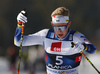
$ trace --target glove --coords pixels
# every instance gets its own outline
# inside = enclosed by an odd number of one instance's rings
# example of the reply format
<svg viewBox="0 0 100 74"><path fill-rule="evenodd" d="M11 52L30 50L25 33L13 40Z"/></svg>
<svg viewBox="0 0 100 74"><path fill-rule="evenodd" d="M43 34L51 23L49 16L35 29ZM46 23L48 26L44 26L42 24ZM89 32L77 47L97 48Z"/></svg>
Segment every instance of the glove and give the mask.
<svg viewBox="0 0 100 74"><path fill-rule="evenodd" d="M85 48L83 44L83 43L80 42L76 42L73 48L74 50L80 52L84 50Z"/></svg>
<svg viewBox="0 0 100 74"><path fill-rule="evenodd" d="M26 12L23 10L18 14L17 18L18 24L19 22L26 23L27 23L27 17L25 16Z"/></svg>

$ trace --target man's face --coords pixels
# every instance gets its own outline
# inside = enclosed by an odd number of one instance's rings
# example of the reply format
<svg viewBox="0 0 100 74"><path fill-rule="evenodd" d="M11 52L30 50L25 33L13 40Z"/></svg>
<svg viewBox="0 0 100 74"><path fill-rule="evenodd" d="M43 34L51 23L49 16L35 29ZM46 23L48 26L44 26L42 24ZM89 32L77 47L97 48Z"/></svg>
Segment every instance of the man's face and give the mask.
<svg viewBox="0 0 100 74"><path fill-rule="evenodd" d="M51 23L53 26L54 28L55 26L54 30L58 37L60 38L64 38L68 32L68 28L69 28L71 22L69 23L59 23L53 24L51 21Z"/></svg>

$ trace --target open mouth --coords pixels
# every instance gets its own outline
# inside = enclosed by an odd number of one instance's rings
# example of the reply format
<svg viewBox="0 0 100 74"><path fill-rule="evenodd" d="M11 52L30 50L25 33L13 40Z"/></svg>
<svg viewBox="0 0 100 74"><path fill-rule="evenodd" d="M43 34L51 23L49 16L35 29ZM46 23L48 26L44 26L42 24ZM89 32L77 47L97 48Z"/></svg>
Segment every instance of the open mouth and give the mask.
<svg viewBox="0 0 100 74"><path fill-rule="evenodd" d="M58 34L59 36L63 36L63 34Z"/></svg>

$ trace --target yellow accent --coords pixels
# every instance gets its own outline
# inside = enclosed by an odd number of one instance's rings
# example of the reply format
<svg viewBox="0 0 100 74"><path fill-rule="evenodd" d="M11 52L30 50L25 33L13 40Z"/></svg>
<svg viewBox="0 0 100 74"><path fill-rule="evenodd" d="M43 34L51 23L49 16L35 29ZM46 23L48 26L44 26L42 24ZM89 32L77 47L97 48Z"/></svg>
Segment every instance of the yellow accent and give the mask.
<svg viewBox="0 0 100 74"><path fill-rule="evenodd" d="M97 50L94 51L97 53Z"/></svg>
<svg viewBox="0 0 100 74"><path fill-rule="evenodd" d="M18 24L18 27L22 27L23 26Z"/></svg>
<svg viewBox="0 0 100 74"><path fill-rule="evenodd" d="M86 48L83 50L87 50L87 45Z"/></svg>
<svg viewBox="0 0 100 74"><path fill-rule="evenodd" d="M81 33L76 31L75 33L79 34L83 34Z"/></svg>
<svg viewBox="0 0 100 74"><path fill-rule="evenodd" d="M15 39L14 41L14 45L17 45L15 43Z"/></svg>
<svg viewBox="0 0 100 74"><path fill-rule="evenodd" d="M14 41L14 46L15 44L15 39Z"/></svg>
<svg viewBox="0 0 100 74"><path fill-rule="evenodd" d="M61 20L56 20L58 22Z"/></svg>
<svg viewBox="0 0 100 74"><path fill-rule="evenodd" d="M67 19L64 21L69 22L69 20Z"/></svg>
<svg viewBox="0 0 100 74"><path fill-rule="evenodd" d="M44 30L48 30L50 29L46 29Z"/></svg>

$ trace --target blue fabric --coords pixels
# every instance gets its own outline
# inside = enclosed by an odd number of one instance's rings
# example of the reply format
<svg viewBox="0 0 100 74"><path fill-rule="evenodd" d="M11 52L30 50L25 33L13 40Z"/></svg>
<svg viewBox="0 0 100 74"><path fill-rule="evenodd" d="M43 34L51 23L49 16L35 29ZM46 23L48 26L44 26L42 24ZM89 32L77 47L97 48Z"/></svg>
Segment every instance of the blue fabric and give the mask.
<svg viewBox="0 0 100 74"><path fill-rule="evenodd" d="M86 44L87 48L86 52L91 53L91 54L95 53L95 50L97 50L96 47L92 44Z"/></svg>
<svg viewBox="0 0 100 74"><path fill-rule="evenodd" d="M61 41L69 41L73 41L73 34L77 31L71 30L69 30L68 33ZM45 37L48 38L56 40L60 40L59 39L56 34L54 30L55 29L50 29L48 32L47 36ZM72 35L72 39L70 40L70 35ZM53 35L51 34L55 33L54 37L53 39Z"/></svg>
<svg viewBox="0 0 100 74"><path fill-rule="evenodd" d="M21 33L22 27L19 27L17 26L14 38L18 41L19 41L21 37Z"/></svg>
<svg viewBox="0 0 100 74"><path fill-rule="evenodd" d="M46 65L51 68L61 70L61 69L64 70L70 69L71 66L71 69L76 67L80 65L81 58L80 61L74 62L79 59L76 58L83 55L80 53L75 54L71 55L60 55L56 54L58 55L54 54L50 54L46 52L45 51L46 59ZM56 61L56 57L58 56L62 56L64 58L61 58L63 61L62 65L55 65L57 64L55 63L60 61ZM55 68L55 66L56 66L56 67ZM70 66L70 67L69 68L69 66Z"/></svg>

